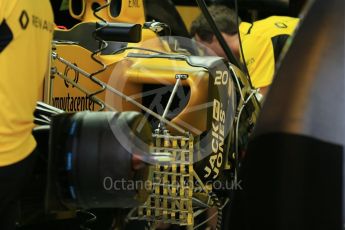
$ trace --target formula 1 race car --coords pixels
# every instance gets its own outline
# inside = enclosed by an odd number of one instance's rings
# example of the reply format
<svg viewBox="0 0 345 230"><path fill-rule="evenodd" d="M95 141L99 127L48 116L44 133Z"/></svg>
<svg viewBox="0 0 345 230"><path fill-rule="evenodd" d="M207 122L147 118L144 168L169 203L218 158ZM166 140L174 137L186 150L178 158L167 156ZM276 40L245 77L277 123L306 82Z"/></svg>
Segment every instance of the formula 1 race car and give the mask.
<svg viewBox="0 0 345 230"><path fill-rule="evenodd" d="M134 222L152 229L159 228L163 225L192 228L203 225L204 219L217 215L217 229L222 227L222 210L228 203L235 185L240 153L244 151L260 110L260 106L254 90L240 66L230 63L220 57L198 56L199 45L187 38L172 36L169 25L156 21L145 22L143 1L113 1L85 0L81 1L69 1L70 15L81 21L70 29L60 28L55 29L52 52L51 73L45 84L43 103L39 103L35 113L37 126L34 132L42 152L50 152L41 163L40 178L47 178L41 187L45 187L44 215L34 215L30 208L24 207L22 225L47 224L59 221L65 224L69 221L84 228L91 218L80 222L80 214L93 218L101 210L112 220L107 228L124 229ZM120 214L113 214L112 210L122 210Z"/></svg>
<svg viewBox="0 0 345 230"><path fill-rule="evenodd" d="M186 29L167 22L162 15L156 16L146 8L154 1L131 0L127 1L71 0L64 2L71 18L71 26L56 28L52 47L50 75L46 78L42 101L36 105L34 132L40 153L34 179L20 203L21 218L18 224L20 229L233 229L241 230L258 228L285 229L291 226L295 229L339 229L343 221L342 212L343 144L344 131L342 116L335 112L339 108L344 110L343 104L333 100L329 92L339 95L343 88L336 82L343 80L344 70L338 62L345 57L335 46L343 46L343 33L332 27L320 27L321 22L335 23L344 21L343 0L309 1L304 21L285 58L265 102L265 106L259 120L260 103L245 71L231 53L227 53L229 61L219 57L201 55L205 47L188 38ZM171 1L162 1L161 7L176 16L178 12L171 7ZM196 0L203 15L208 14L204 1ZM335 81L326 79L331 66ZM212 26L212 18L206 16L216 34L218 29ZM334 124L324 117L332 117ZM310 41L315 47L306 45ZM317 17L320 23L315 23Z"/></svg>

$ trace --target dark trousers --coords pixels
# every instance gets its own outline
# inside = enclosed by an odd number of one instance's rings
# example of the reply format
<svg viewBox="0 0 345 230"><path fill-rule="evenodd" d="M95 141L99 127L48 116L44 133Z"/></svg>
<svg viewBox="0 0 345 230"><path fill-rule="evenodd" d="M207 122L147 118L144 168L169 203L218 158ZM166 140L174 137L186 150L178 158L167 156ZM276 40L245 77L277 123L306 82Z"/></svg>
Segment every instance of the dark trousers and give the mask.
<svg viewBox="0 0 345 230"><path fill-rule="evenodd" d="M37 154L35 149L28 157L17 163L4 167L0 167L0 230L11 230L15 229L15 223L18 217L19 213L19 203L18 203L21 193L25 193L25 188L30 185L29 183L31 179L34 167L36 154Z"/></svg>

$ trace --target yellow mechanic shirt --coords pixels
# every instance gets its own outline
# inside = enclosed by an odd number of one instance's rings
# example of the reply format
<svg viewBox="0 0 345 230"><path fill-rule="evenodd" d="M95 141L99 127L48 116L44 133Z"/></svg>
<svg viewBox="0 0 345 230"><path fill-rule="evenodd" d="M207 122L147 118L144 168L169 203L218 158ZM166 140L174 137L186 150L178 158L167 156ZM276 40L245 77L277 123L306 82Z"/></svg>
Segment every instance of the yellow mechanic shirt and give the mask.
<svg viewBox="0 0 345 230"><path fill-rule="evenodd" d="M49 0L0 0L0 166L4 166L13 164L25 158L34 150L36 143L31 133L34 126L33 121L33 113L35 106L40 94L39 90L42 86L45 74L48 66L49 54L54 26L53 19L53 15Z"/></svg>
<svg viewBox="0 0 345 230"><path fill-rule="evenodd" d="M294 18L282 16L272 16L265 19L254 22L253 24L244 22L240 23L241 42L242 40L243 51L250 76L254 87L257 88L265 87L271 84L274 76L276 62L284 45L286 40L294 31L299 22L299 18Z"/></svg>

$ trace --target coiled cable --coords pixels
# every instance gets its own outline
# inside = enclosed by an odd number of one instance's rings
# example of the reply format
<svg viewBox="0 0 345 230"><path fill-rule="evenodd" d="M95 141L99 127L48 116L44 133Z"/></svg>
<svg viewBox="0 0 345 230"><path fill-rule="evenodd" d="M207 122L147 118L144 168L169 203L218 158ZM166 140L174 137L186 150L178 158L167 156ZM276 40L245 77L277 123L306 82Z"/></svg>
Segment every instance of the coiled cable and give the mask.
<svg viewBox="0 0 345 230"><path fill-rule="evenodd" d="M104 5L97 7L93 12L94 17L101 21L100 27L96 28L93 34L94 39L98 41L99 43L99 49L95 50L91 55L91 59L102 67L98 70L90 74L90 79L96 84L102 88L90 94L89 95L90 100L92 100L100 106L100 111L104 110L105 109L105 105L101 101L96 99L96 95L100 94L106 90L106 86L95 79L94 76L99 74L103 72L107 69L107 65L106 65L95 57L100 54L101 54L103 50L104 50L108 47L108 43L96 34L100 31L104 29L109 26L108 22L97 14L100 11L105 8L109 7L109 6L111 2L107 1Z"/></svg>
<svg viewBox="0 0 345 230"><path fill-rule="evenodd" d="M221 230L222 224L222 211L223 207L218 197L214 192L210 192L209 195L210 197L213 201L217 209L217 221L216 230Z"/></svg>

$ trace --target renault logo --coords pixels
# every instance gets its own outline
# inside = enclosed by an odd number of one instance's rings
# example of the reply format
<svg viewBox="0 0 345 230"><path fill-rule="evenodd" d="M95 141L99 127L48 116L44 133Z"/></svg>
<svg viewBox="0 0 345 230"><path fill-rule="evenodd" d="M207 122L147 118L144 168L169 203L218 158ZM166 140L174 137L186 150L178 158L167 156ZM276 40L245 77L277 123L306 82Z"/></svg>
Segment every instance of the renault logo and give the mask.
<svg viewBox="0 0 345 230"><path fill-rule="evenodd" d="M19 21L22 28L23 29L25 30L27 27L29 23L29 17L26 11L24 10L23 10L20 16Z"/></svg>

